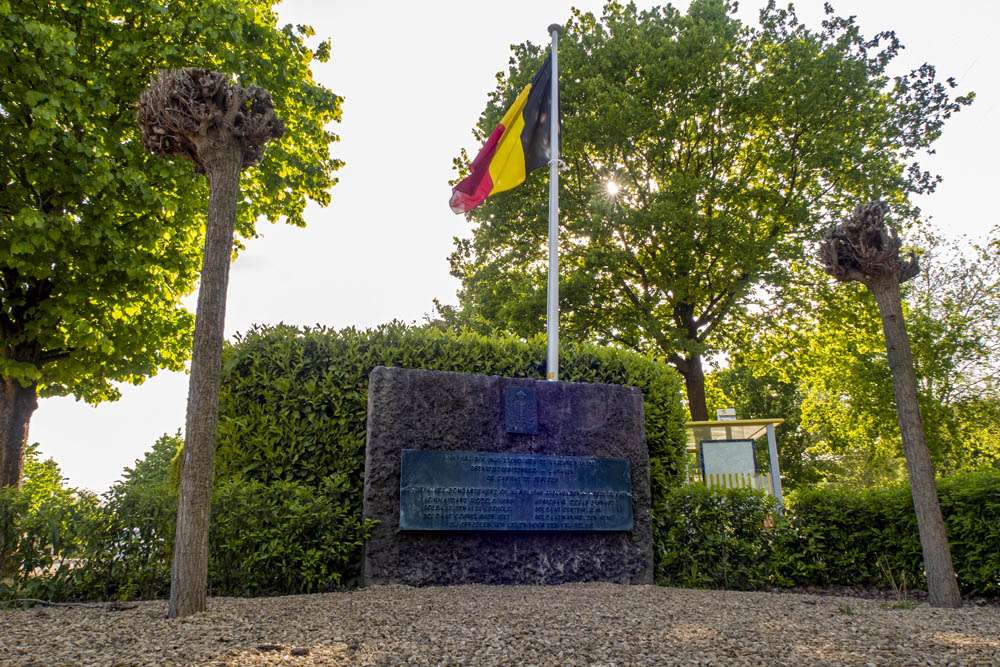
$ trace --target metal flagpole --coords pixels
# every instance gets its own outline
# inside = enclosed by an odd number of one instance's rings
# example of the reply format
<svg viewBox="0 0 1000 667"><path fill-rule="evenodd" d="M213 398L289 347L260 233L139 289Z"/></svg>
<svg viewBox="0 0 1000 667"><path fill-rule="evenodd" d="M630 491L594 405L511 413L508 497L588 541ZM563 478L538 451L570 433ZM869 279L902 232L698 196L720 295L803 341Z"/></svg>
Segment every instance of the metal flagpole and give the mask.
<svg viewBox="0 0 1000 667"><path fill-rule="evenodd" d="M547 27L552 39L551 52L551 69L550 154L549 221L549 257L547 303L547 381L558 381L558 291L559 287L558 272L558 178L560 153L559 149L558 66L558 36L562 29L561 25L553 24Z"/></svg>

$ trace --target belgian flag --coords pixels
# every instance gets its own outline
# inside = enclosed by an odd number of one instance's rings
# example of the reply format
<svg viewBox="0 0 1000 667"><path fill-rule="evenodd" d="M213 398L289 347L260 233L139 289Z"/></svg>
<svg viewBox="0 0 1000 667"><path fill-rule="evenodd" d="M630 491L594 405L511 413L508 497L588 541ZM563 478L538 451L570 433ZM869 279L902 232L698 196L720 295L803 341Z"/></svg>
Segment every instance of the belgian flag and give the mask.
<svg viewBox="0 0 1000 667"><path fill-rule="evenodd" d="M469 175L454 187L449 205L456 214L466 212L481 204L488 196L511 189L523 182L530 171L548 164L550 159L550 123L552 84L550 55L528 85L521 92L513 104L493 131L485 144L471 164Z"/></svg>

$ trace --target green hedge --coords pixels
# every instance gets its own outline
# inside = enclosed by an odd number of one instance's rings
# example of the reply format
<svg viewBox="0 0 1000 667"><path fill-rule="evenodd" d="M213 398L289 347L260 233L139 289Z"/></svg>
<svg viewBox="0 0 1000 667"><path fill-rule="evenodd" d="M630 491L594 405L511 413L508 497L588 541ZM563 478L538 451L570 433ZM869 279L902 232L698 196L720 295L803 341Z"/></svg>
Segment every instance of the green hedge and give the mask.
<svg viewBox="0 0 1000 667"><path fill-rule="evenodd" d="M252 595L280 593L308 593L329 591L336 587L356 583L363 546L373 524L362 521L346 491L347 486L342 476L320 479L317 489L288 479L265 483L257 481L227 480L217 486L213 500L209 549L209 588L212 595Z"/></svg>
<svg viewBox="0 0 1000 667"><path fill-rule="evenodd" d="M828 489L803 490L790 495L784 516L771 514L773 501L759 492L744 490L716 490L694 485L671 490L662 504L654 510L654 534L658 581L664 584L715 588L760 588L801 585L900 585L904 577L908 588L925 588L921 550L910 490L907 485L863 491ZM949 477L938 481L939 498L948 529L951 551L960 588L964 594L1000 596L1000 471L985 471Z"/></svg>
<svg viewBox="0 0 1000 667"><path fill-rule="evenodd" d="M0 487L0 600L16 597L52 599L66 599L74 596L76 591L75 562L82 554L87 542L82 535L85 526L91 526L100 511L100 504L93 494L77 492L62 485L63 477L57 465L52 460L38 461L36 443L26 449L22 489Z"/></svg>
<svg viewBox="0 0 1000 667"><path fill-rule="evenodd" d="M145 495L140 501L148 513L133 515L111 500L102 504L86 494L61 507L46 505L31 508L30 501L21 491L0 490L0 543L9 547L0 558L0 600L25 597L50 600L103 599L157 599L169 594L172 526L176 515L176 495ZM362 523L337 480L322 480L317 489L294 481L263 482L230 480L221 483L213 496L209 559L209 594L218 595L296 594L327 591L356 582L361 548L370 531L371 523Z"/></svg>
<svg viewBox="0 0 1000 667"><path fill-rule="evenodd" d="M218 479L239 478L263 481L296 480L310 485L330 475L343 475L360 508L363 485L368 375L378 365L541 379L545 377L545 345L542 337L526 342L512 338L492 338L469 333L457 334L430 327L416 328L394 323L369 330L310 328L301 329L284 325L254 328L225 349L221 387L216 467ZM644 392L645 426L651 462L653 498L657 500L682 479L685 441L681 378L671 367L630 352L569 343L561 346L559 379L572 382L593 382L636 386Z"/></svg>
<svg viewBox="0 0 1000 667"><path fill-rule="evenodd" d="M749 590L761 588L771 583L774 558L774 539L768 525L774 515L777 505L776 501L760 491L737 489L709 489L700 483L671 489L662 503L653 513L653 534L657 581L662 584L686 587Z"/></svg>
<svg viewBox="0 0 1000 667"><path fill-rule="evenodd" d="M939 494L946 522L958 580L961 588L970 592L1000 597L1000 470L978 472L948 478L938 484Z"/></svg>
<svg viewBox="0 0 1000 667"><path fill-rule="evenodd" d="M781 576L792 582L823 586L877 583L883 580L887 571L901 582L903 575L914 586L923 585L922 556L909 486L897 485L889 488L862 490L830 489L800 491L790 497L789 528L777 567Z"/></svg>
<svg viewBox="0 0 1000 667"><path fill-rule="evenodd" d="M796 492L783 516L776 514L773 499L753 490L717 490L694 485L669 489L653 509L653 533L658 583L694 587L753 589L799 585L890 585L889 576L899 585L905 573L909 588L922 587L921 554L907 486L857 493L829 489ZM54 600L164 597L169 589L170 538L177 499L167 479L168 463L179 442L165 435L133 472L101 498L62 487L60 470L50 461L40 463L29 449L23 490L0 489L0 599L27 597ZM293 481L222 480L213 498L210 550L210 589L213 595L314 592L352 583L370 526L361 524L354 494L344 474L309 485ZM985 471L940 479L938 486L960 588L964 593L1000 597L1000 471Z"/></svg>

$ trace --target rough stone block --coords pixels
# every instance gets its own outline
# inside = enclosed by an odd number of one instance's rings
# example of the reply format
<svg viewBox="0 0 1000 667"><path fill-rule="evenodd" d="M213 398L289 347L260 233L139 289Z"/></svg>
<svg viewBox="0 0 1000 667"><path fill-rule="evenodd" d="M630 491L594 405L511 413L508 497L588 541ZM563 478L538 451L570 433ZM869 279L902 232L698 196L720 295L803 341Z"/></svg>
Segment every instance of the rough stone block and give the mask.
<svg viewBox="0 0 1000 667"><path fill-rule="evenodd" d="M476 583L495 584L553 584L587 581L645 584L653 582L649 463L644 427L643 397L639 388L610 385L555 382L419 370L378 367L372 371L369 384L364 499L364 517L380 521L366 545L363 578L365 584L439 585ZM402 449L435 450L467 450L483 452L598 457L627 459L630 465L634 530L614 532L542 531L405 531L400 529L400 465ZM537 396L537 433L508 432L505 426L505 387L533 387Z"/></svg>

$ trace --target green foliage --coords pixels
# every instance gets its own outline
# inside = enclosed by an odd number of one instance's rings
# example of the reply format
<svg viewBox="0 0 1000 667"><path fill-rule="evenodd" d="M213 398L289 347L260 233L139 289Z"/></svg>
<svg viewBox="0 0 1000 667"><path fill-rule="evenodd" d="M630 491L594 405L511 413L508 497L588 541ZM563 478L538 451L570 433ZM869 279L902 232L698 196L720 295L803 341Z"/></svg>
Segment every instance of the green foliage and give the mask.
<svg viewBox="0 0 1000 667"><path fill-rule="evenodd" d="M780 577L792 583L823 585L838 584L847 585L877 583L884 586L892 585L889 576L898 583L904 576L909 586L925 586L921 548L909 485L899 484L890 488L859 491L830 488L798 492L790 501L789 517L790 529L783 537L784 543L778 551L781 555L776 567ZM938 492L948 531L951 552L960 589L967 594L1000 595L1000 471L981 471L952 476L938 481Z"/></svg>
<svg viewBox="0 0 1000 667"><path fill-rule="evenodd" d="M707 379L707 395L710 414L715 414L715 410L721 408L734 408L739 418L780 418L786 420L775 428L782 485L786 492L819 482L822 472L829 464L816 455L813 447L816 438L803 428L801 422L801 405L803 398L800 388L795 384L765 373L757 374L754 369L743 363L738 355L732 355L726 368L712 372Z"/></svg>
<svg viewBox="0 0 1000 667"><path fill-rule="evenodd" d="M761 12L760 27L745 26L733 17L733 5L721 0L694 0L685 15L670 6L640 12L633 4L608 3L601 17L575 11L559 40L564 171L560 199L560 326L566 338L612 343L667 359L697 387L701 355L722 350L733 314L743 311L757 287L787 285L783 263L804 256L804 240L815 236L833 214L876 196L887 199L908 217L916 215L908 195L932 191L937 179L920 169L914 157L933 143L946 119L972 97L949 98L954 82L938 83L929 64L891 81L885 71L902 47L890 31L866 39L852 20L829 16L818 31L805 28L790 9L769 5ZM539 332L545 319L546 178L536 171L522 186L490 198L467 215L474 226L471 238L459 240L450 260L453 274L462 280L461 311L441 309L447 320L486 332L496 329L527 337ZM500 75L474 133L484 140L545 56L543 47L527 43L514 46L510 72ZM455 161L460 173L467 169L468 155Z"/></svg>
<svg viewBox="0 0 1000 667"><path fill-rule="evenodd" d="M66 488L54 462L37 462L34 447L29 451L23 489L0 489L0 599L22 597L52 600L162 598L170 591L172 541L177 509L177 491L170 483L170 462L183 443L179 436L165 435L101 498ZM371 526L364 522L342 476L323 479L315 487L294 481L223 481L213 496L209 566L211 591L217 595L317 592L353 582L357 576L362 546Z"/></svg>
<svg viewBox="0 0 1000 667"><path fill-rule="evenodd" d="M226 348L221 391L216 490L213 499L208 581L214 595L320 591L354 582L369 526L361 520L368 375L377 364L542 379L546 371L543 339L487 338L473 333L457 334L434 327L414 328L395 323L367 331L297 328L282 326L256 328ZM70 583L50 596L99 598L162 597L169 588L171 545L177 498L176 474L180 435L163 437L99 503L92 499L86 515L63 526L60 535L75 537ZM669 367L629 352L569 343L560 351L563 380L631 385L643 390L654 500L682 478L685 433L679 376Z"/></svg>
<svg viewBox="0 0 1000 667"><path fill-rule="evenodd" d="M52 600L63 599L155 598L164 595L169 589L172 526L176 516L176 496L164 482L167 467L163 464L181 444L177 437L163 436L143 461L137 461L135 469L125 469L125 482L118 482L101 498L63 486L63 479L54 461L38 462L34 447L29 448L22 492L6 488L1 495L5 546L0 571L6 587L0 587L0 597L33 597Z"/></svg>
<svg viewBox="0 0 1000 667"><path fill-rule="evenodd" d="M951 549L960 588L964 591L986 595L1000 596L1000 470L985 470L976 472L956 475L939 481L938 486L939 497L946 521Z"/></svg>
<svg viewBox="0 0 1000 667"><path fill-rule="evenodd" d="M170 566L177 509L177 491L170 485L169 474L170 461L183 444L180 432L173 436L163 434L145 456L123 472L123 481L117 482L104 494L98 511L90 514L80 529L83 536L79 570L75 572L79 594L88 599L131 598L152 599L165 596L169 590Z"/></svg>
<svg viewBox="0 0 1000 667"><path fill-rule="evenodd" d="M908 580L915 583L924 581L920 573L922 557L914 511L907 486L897 485L889 489L856 490L832 488L800 491L789 498L789 516L790 532L786 534L778 569L782 576L792 582L819 585L838 585L878 583L884 567L891 572L906 573Z"/></svg>
<svg viewBox="0 0 1000 667"><path fill-rule="evenodd" d="M653 534L657 581L665 585L735 589L752 589L799 585L897 585L905 579L909 588L924 585L921 550L908 486L858 492L827 488L791 493L785 515L776 514L773 499L753 490L708 489L698 484L666 489L653 505ZM100 503L94 496L65 489L54 462L38 462L33 448L27 460L24 490L0 489L0 598L34 597L52 600L164 597L169 589L172 523L176 513L176 491L163 491L171 453L180 441L166 435ZM213 500L209 566L211 591L216 595L317 592L355 582L363 545L371 526L361 522L358 500L346 473L321 479L315 487L297 481L228 479L218 483ZM938 488L958 580L963 593L1000 597L1000 471L979 471L939 480ZM142 488L138 480L160 480Z"/></svg>
<svg viewBox="0 0 1000 667"><path fill-rule="evenodd" d="M545 379L545 345L540 337L526 342L511 337L491 338L472 333L454 333L434 327L411 328L395 323L364 331L349 328L339 331L282 326L255 328L227 348L224 355L216 468L218 479L296 480L312 486L327 476L343 474L359 513L363 486L368 374L377 365ZM560 349L561 380L573 382L598 382L640 387L644 395L646 437L650 453L654 498L660 498L668 486L678 483L683 474L684 448L684 416L680 401L680 381L673 369L630 352L571 343Z"/></svg>
<svg viewBox="0 0 1000 667"><path fill-rule="evenodd" d="M123 472L123 482L115 485L116 488L130 491L134 489L147 489L158 492L167 490L174 486L170 473L170 467L174 458L178 455L183 445L183 438L182 433L179 428L174 435L164 434L154 443L151 450L145 453L143 459L137 459L132 468L126 467Z"/></svg>
<svg viewBox="0 0 1000 667"><path fill-rule="evenodd" d="M876 585L901 591L904 580L908 589L926 586L919 535L909 486L900 483L890 488L856 491L834 488L802 489L786 497L788 504L784 515L774 513L774 500L750 490L707 489L699 484L670 489L663 503L654 508L654 544L657 580L662 584L711 588L761 589L776 586ZM959 587L966 594L1000 596L1000 470L958 474L937 483Z"/></svg>
<svg viewBox="0 0 1000 667"><path fill-rule="evenodd" d="M56 599L72 595L75 561L82 549L81 524L87 522L99 508L94 496L63 487L64 480L58 467L53 460L38 461L36 443L26 451L23 489L0 488L0 598L25 597Z"/></svg>
<svg viewBox="0 0 1000 667"><path fill-rule="evenodd" d="M0 2L0 222L0 377L36 388L39 396L72 395L93 403L118 397L114 382L138 383L161 368L181 370L190 350L193 317L181 307L181 299L191 291L198 276L208 185L192 175L190 166L152 158L142 148L134 115L135 103L151 75L161 69L198 66L233 74L243 84L256 84L270 91L278 115L287 123L287 135L269 148L259 166L242 175L237 227L243 236L252 237L259 218L304 226L303 212L308 198L325 205L339 161L330 157L328 144L337 138L324 127L340 118L341 98L314 82L310 63L327 58L328 44L311 51L304 40L312 31L306 26L278 28L270 0L184 0L139 5L125 0L68 0L58 3Z"/></svg>
<svg viewBox="0 0 1000 667"><path fill-rule="evenodd" d="M209 549L209 588L214 595L249 595L273 593L307 593L328 591L334 586L354 583L360 569L362 549L374 522L362 520L344 475L321 479L315 488L296 481L278 480L267 483L254 480L227 479L217 486L213 500Z"/></svg>
<svg viewBox="0 0 1000 667"><path fill-rule="evenodd" d="M794 270L798 281L811 286L763 304L760 313L744 318L739 334L730 338L731 361L738 372L769 379L767 387L748 382L737 383L735 400L760 404L778 382L790 386L794 396L785 416L799 414L799 427L809 436L803 453L819 464L813 470L828 482L863 487L898 481L905 475L892 386L879 316L873 300L860 285L832 285L814 266L804 265ZM926 232L919 237L921 274L904 286L904 312L917 374L920 404L929 450L937 469L945 474L1000 465L1000 252L1000 230L994 230L985 244L949 243ZM717 381L722 382L733 373L722 371Z"/></svg>
<svg viewBox="0 0 1000 667"><path fill-rule="evenodd" d="M664 585L745 590L759 589L773 584L774 539L770 525L775 519L776 501L762 492L748 489L711 489L699 484L670 489L663 503L654 510L654 549L657 582Z"/></svg>
<svg viewBox="0 0 1000 667"><path fill-rule="evenodd" d="M213 501L209 562L210 586L214 594L244 594L315 591L354 581L368 527L361 520L368 375L377 364L542 379L545 373L544 340L492 339L470 333L458 334L431 327L415 329L396 323L368 331L297 328L283 326L256 328L225 349L221 387L216 489ZM164 595L169 581L170 538L175 514L179 437L164 436L106 497L77 531L85 533L75 574L76 592L91 597L150 597ZM671 368L629 352L571 344L561 350L562 376L565 381L598 382L636 386L643 390L654 499L682 478L685 434L678 376Z"/></svg>

